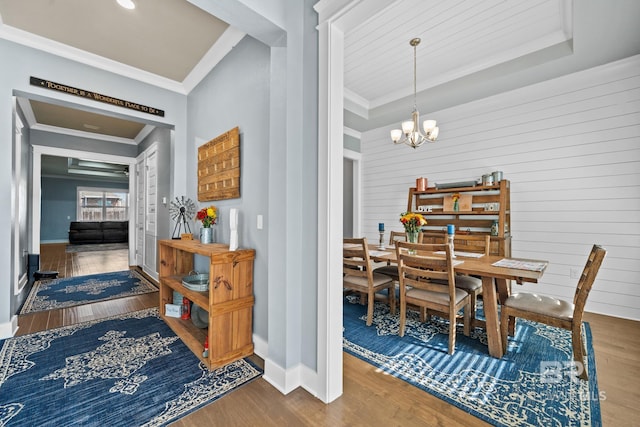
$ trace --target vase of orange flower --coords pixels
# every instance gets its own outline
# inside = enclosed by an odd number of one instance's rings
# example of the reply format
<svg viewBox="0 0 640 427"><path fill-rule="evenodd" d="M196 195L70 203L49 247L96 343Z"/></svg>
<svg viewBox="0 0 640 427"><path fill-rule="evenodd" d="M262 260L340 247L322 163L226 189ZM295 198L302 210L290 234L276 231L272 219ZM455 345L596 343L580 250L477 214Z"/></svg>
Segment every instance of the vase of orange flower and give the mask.
<svg viewBox="0 0 640 427"><path fill-rule="evenodd" d="M423 215L416 213L409 212L401 213L400 221L403 225L407 234L407 241L411 243L418 243L418 237L421 230L421 227L427 224L427 222Z"/></svg>
<svg viewBox="0 0 640 427"><path fill-rule="evenodd" d="M217 209L214 205L207 207L203 208L197 212L196 219L202 223L202 227L200 230L200 243L213 243L214 240L213 235L213 231L212 225L215 225L217 221Z"/></svg>

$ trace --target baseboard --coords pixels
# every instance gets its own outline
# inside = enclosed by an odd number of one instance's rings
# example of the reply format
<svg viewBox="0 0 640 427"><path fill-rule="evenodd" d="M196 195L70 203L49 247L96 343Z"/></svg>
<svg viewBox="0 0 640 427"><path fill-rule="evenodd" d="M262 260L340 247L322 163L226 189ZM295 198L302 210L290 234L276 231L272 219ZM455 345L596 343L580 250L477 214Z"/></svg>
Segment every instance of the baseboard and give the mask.
<svg viewBox="0 0 640 427"><path fill-rule="evenodd" d="M302 387L315 397L317 397L317 372L302 364L299 364L289 369L285 369L273 361L268 356L268 344L266 341L254 334L253 336L254 348L254 353L264 360L264 373L263 378L270 384L283 394L287 394L297 388Z"/></svg>
<svg viewBox="0 0 640 427"><path fill-rule="evenodd" d="M266 359L268 355L268 346L267 342L255 334L253 334L252 339L253 337L254 349L254 353L258 356L264 360L266 360Z"/></svg>
<svg viewBox="0 0 640 427"><path fill-rule="evenodd" d="M18 329L18 316L14 315L9 322L1 323L0 326L0 339L5 339L10 338L14 336Z"/></svg>

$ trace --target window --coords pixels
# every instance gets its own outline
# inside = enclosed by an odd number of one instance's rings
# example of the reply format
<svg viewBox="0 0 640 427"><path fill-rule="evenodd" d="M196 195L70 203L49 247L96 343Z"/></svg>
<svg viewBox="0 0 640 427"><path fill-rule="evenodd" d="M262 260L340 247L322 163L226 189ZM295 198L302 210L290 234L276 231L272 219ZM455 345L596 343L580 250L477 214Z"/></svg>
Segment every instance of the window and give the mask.
<svg viewBox="0 0 640 427"><path fill-rule="evenodd" d="M78 205L77 216L78 221L121 221L128 220L129 214L129 195L127 190L120 189L96 188L78 187L77 194Z"/></svg>

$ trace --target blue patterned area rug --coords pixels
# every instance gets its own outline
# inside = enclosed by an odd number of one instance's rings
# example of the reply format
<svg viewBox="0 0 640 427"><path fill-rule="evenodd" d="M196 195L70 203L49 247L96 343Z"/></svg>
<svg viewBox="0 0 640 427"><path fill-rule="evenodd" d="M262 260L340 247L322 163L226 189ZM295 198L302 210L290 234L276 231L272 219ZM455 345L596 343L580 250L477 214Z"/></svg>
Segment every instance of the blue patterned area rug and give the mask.
<svg viewBox="0 0 640 427"><path fill-rule="evenodd" d="M372 327L366 327L366 306L359 305L359 297L347 296L344 303L344 321L343 346L345 351L491 424L497 426L601 426L600 406L590 328L585 322L583 330L587 343L589 382L576 378L572 361L571 332L519 319L515 337L510 337L506 355L501 360L489 356L485 330L474 329L470 337L464 337L461 326L456 335L456 349L453 355L447 355L448 335L448 322L434 316L430 322L420 324L418 312L408 310L407 329L403 338L398 336L399 322L398 314L391 316L387 305L376 302Z"/></svg>
<svg viewBox="0 0 640 427"><path fill-rule="evenodd" d="M20 312L22 314L68 307L101 301L154 292L159 289L137 272L133 270L127 270L118 272L106 273L50 280L39 281L35 283Z"/></svg>
<svg viewBox="0 0 640 427"><path fill-rule="evenodd" d="M263 372L249 361L242 359L210 372L158 316L157 307L109 318L7 339L0 342L0 426L38 426L164 426L216 400L240 386L260 377Z"/></svg>

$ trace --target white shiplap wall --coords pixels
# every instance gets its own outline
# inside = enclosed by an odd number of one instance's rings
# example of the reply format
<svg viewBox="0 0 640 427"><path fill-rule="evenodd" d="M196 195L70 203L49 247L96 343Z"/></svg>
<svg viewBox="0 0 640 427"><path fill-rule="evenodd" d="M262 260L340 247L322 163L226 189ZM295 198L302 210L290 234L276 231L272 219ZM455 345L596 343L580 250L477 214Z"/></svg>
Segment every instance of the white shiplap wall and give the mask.
<svg viewBox="0 0 640 427"><path fill-rule="evenodd" d="M593 243L602 244L608 251L587 304L587 311L640 320L640 55L627 59L455 107L425 115L438 120L441 132L438 141L414 150L406 146L394 146L389 139L389 130L400 125L376 129L362 134L362 231L367 238L378 241L378 222L385 222L386 231L403 230L397 218L407 207L408 188L415 185L416 177L428 177L430 187L435 183L474 180L495 170L501 170L511 182L511 200L512 256L548 260L550 264L540 283L515 288L568 299L572 299L577 279L570 278L570 268L581 270Z"/></svg>

